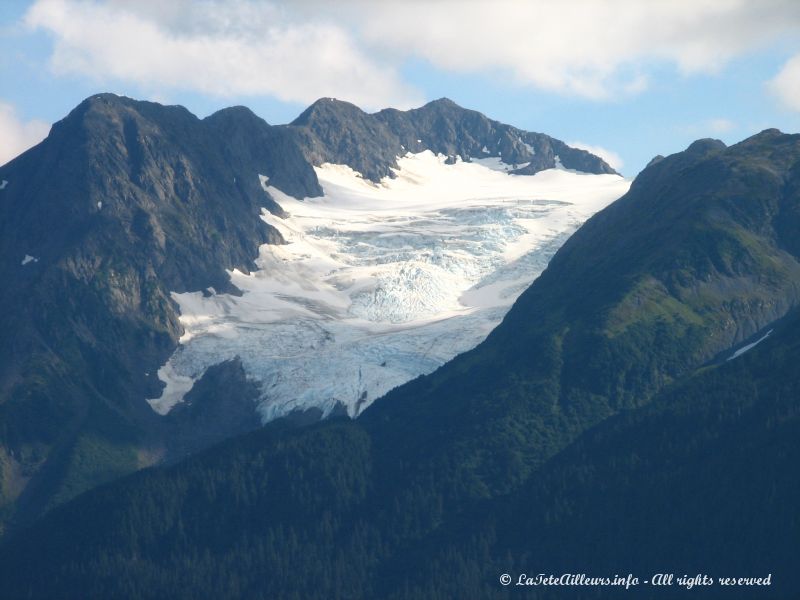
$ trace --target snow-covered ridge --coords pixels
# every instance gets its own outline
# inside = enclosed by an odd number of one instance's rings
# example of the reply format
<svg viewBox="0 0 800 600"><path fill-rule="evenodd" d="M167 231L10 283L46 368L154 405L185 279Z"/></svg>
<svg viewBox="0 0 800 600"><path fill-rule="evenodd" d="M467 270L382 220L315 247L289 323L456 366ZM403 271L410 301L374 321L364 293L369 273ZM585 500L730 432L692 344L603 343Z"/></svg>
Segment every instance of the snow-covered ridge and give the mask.
<svg viewBox="0 0 800 600"><path fill-rule="evenodd" d="M257 272L247 275L235 270L230 273L232 282L245 293L240 297L223 294L175 293L185 331L179 348L158 374L168 385L159 399L148 401L158 413L167 413L209 366L239 355L249 377L261 383L260 413L265 421L298 409L318 407L326 413L342 402L352 417L390 389L436 367L478 344L500 320L520 293L539 275L560 245L588 217L627 191L630 183L617 175L589 175L553 169L530 176L509 175L501 165L460 162L446 166L444 157L425 152L400 158L395 178L372 184L346 166L326 164L316 170L325 196L298 201L261 182L290 216L283 220L264 211L262 218L280 231L289 244L261 246Z"/></svg>

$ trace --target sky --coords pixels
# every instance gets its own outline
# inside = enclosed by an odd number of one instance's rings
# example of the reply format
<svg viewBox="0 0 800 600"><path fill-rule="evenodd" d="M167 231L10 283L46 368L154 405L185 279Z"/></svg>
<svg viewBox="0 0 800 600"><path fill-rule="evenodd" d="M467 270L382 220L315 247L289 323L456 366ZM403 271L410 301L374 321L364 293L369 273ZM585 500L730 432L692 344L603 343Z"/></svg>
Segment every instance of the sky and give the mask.
<svg viewBox="0 0 800 600"><path fill-rule="evenodd" d="M626 176L634 177L654 155L678 152L700 137L713 137L732 144L771 126L790 133L800 132L800 0L387 0L293 1L231 0L5 0L0 3L0 165L46 137L50 127L86 97L104 91L169 104L182 104L201 118L230 105L245 105L272 124L289 122L318 97L337 97L373 112L389 106L407 110L443 96L521 129L545 133L599 154Z"/></svg>

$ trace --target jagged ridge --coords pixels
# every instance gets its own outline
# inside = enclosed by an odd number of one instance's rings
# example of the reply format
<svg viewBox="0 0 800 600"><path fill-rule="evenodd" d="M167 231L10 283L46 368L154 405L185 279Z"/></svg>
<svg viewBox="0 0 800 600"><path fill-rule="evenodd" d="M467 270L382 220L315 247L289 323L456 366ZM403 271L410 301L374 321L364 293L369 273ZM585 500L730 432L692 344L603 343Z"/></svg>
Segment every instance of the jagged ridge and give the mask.
<svg viewBox="0 0 800 600"><path fill-rule="evenodd" d="M565 168L592 173L616 173L603 160L583 150L572 148L561 141L540 133L531 133L492 120L477 111L465 109L446 98L433 101L420 108L407 111L385 109L369 115L351 103L324 97L313 104L287 127L298 135L307 157L315 166L327 162L349 165L370 180L377 181L386 176L392 176L398 156L429 150L449 156L453 161L457 155L465 160L500 156L505 164L521 166L513 173L531 175L556 166L556 156Z"/></svg>

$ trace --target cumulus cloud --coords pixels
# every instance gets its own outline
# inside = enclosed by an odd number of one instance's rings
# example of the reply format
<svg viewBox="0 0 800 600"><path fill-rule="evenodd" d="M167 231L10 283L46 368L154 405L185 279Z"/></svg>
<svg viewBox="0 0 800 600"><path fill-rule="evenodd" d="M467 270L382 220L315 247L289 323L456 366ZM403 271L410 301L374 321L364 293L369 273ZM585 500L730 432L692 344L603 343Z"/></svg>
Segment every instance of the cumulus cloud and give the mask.
<svg viewBox="0 0 800 600"><path fill-rule="evenodd" d="M390 104L405 106L417 104L422 100L417 92L401 81L394 69L371 59L342 27L332 22L292 20L285 10L270 4L241 1L225 3L216 1L196 2L97 2L70 0L38 0L25 17L28 27L48 31L55 41L50 63L54 73L86 76L101 83L119 81L132 82L157 93L166 90L186 90L224 97L239 95L269 95L284 101L309 102L323 96L342 97L367 107L381 107Z"/></svg>
<svg viewBox="0 0 800 600"><path fill-rule="evenodd" d="M263 95L305 103L322 96L337 96L369 108L419 105L424 98L404 81L400 69L411 59L421 59L444 71L465 73L483 73L524 86L593 99L606 99L639 94L650 86L654 67L670 66L684 74L715 73L734 58L780 37L800 33L800 3L795 0L612 0L550 0L438 1L406 0L323 2L319 0L272 1L242 0L37 0L26 16L29 27L49 32L55 41L51 64L56 73L77 74L103 81L131 81L156 94L178 89L222 96ZM773 84L781 95L794 79L789 71Z"/></svg>
<svg viewBox="0 0 800 600"><path fill-rule="evenodd" d="M603 159L616 171L620 171L624 165L624 162L620 155L615 152L598 145L593 145L578 141L567 142L569 146L587 151Z"/></svg>
<svg viewBox="0 0 800 600"><path fill-rule="evenodd" d="M708 129L713 133L719 134L726 133L730 131L735 128L736 124L728 119L722 118L716 118L708 121L707 124Z"/></svg>
<svg viewBox="0 0 800 600"><path fill-rule="evenodd" d="M789 60L783 67L776 77L769 82L768 86L771 91L786 107L796 111L800 111L800 53Z"/></svg>
<svg viewBox="0 0 800 600"><path fill-rule="evenodd" d="M371 3L361 18L365 37L374 43L392 47L397 53L417 55L444 69L466 72L483 71L505 71L520 83L552 91L598 99L641 92L648 86L648 67L652 62L674 64L680 72L687 74L716 72L735 56L782 35L800 31L800 4L794 0L766 0L760 3L741 0L612 0L564 0L556 3L549 0L474 2L458 0L441 0L433 3Z"/></svg>
<svg viewBox="0 0 800 600"><path fill-rule="evenodd" d="M50 126L46 123L36 120L24 121L19 118L15 109L11 104L0 102L0 165L4 164L39 142L47 136Z"/></svg>
<svg viewBox="0 0 800 600"><path fill-rule="evenodd" d="M737 128L738 124L726 118L719 117L709 119L696 123L685 125L678 129L688 135L695 137L704 137L720 135L727 133Z"/></svg>

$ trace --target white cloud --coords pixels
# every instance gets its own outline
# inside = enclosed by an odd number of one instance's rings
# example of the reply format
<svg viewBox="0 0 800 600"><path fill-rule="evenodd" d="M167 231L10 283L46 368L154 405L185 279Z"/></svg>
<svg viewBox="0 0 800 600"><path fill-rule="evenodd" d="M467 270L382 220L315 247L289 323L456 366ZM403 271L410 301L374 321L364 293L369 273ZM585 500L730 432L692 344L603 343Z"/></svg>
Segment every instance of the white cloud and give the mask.
<svg viewBox="0 0 800 600"><path fill-rule="evenodd" d="M606 99L642 93L654 79L654 69L671 66L684 75L716 73L733 59L760 46L800 33L800 3L795 0L564 0L424 1L418 0L344 0L334 3L317 0L172 0L37 0L25 18L30 27L49 32L55 41L51 64L56 73L81 75L102 82L133 82L152 96L185 90L224 97L267 95L286 101L306 103L323 96L341 97L368 108L417 106L424 98L404 81L399 69L410 59L421 59L444 71L488 74L525 86L593 99ZM791 74L775 79L779 92L793 82Z"/></svg>
<svg viewBox="0 0 800 600"><path fill-rule="evenodd" d="M102 83L119 81L135 83L156 94L171 90L186 90L224 97L239 95L269 95L281 100L308 103L322 96L342 97L369 108L383 107L389 104L407 106L419 103L422 99L414 90L402 82L393 68L375 62L355 42L345 29L331 22L313 21L293 21L287 12L271 4L242 1L228 2L134 2L116 1L103 3L73 0L39 0L26 14L26 22L30 28L48 31L55 40L50 65L56 74L78 74Z"/></svg>
<svg viewBox="0 0 800 600"><path fill-rule="evenodd" d="M710 118L701 122L686 125L679 127L679 130L693 137L706 137L714 135L721 135L730 132L738 127L738 124L726 118Z"/></svg>
<svg viewBox="0 0 800 600"><path fill-rule="evenodd" d="M624 165L624 162L620 155L613 151L607 149L601 146L588 144L578 141L567 142L569 146L587 151L603 159L616 171L620 171Z"/></svg>
<svg viewBox="0 0 800 600"><path fill-rule="evenodd" d="M769 82L768 86L771 92L787 107L796 111L800 111L800 53L789 60L783 67L776 77Z"/></svg>
<svg viewBox="0 0 800 600"><path fill-rule="evenodd" d="M18 116L15 109L11 104L0 102L0 165L3 165L46 137L51 126L39 120L22 121Z"/></svg>
<svg viewBox="0 0 800 600"><path fill-rule="evenodd" d="M727 119L723 118L715 118L717 119L712 119L707 122L707 128L713 133L719 134L726 133L730 131L736 127L735 123Z"/></svg>
<svg viewBox="0 0 800 600"><path fill-rule="evenodd" d="M716 72L734 57L776 37L800 31L800 3L795 0L766 0L759 2L740 0L565 0L556 3L550 0L474 2L459 0L441 0L425 4L382 2L359 4L365 37L375 44L386 46L403 55L412 54L423 58L440 68L463 72L504 70L520 83L558 92L598 99L641 92L647 85L647 69L654 63L670 63L684 74Z"/></svg>

